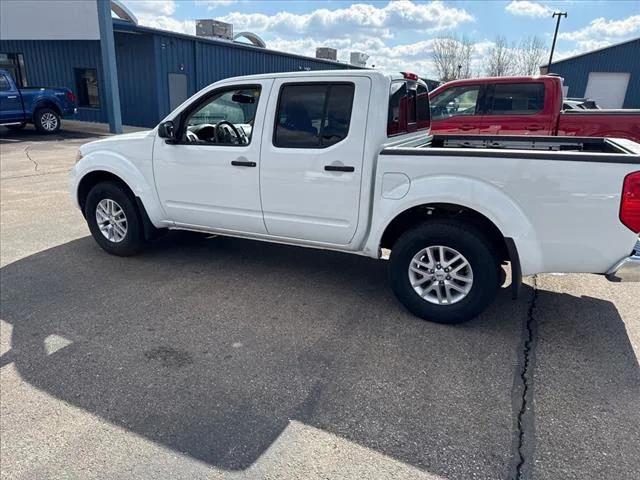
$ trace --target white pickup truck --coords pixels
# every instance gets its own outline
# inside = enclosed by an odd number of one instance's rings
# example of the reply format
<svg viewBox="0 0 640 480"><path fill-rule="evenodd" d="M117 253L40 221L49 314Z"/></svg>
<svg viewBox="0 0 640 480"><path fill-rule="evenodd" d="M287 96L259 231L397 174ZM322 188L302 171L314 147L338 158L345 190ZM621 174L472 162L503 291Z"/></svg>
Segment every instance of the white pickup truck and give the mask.
<svg viewBox="0 0 640 480"><path fill-rule="evenodd" d="M640 145L626 140L566 137L430 137L427 87L413 74L390 76L368 70L269 74L232 78L211 85L187 100L151 131L116 136L83 145L71 174L71 191L97 243L110 254L134 255L161 229L182 229L340 251L379 258L389 249L389 283L400 301L415 315L435 322L458 323L476 316L491 303L503 279L501 265L511 263L513 292L517 293L522 276L543 272L586 272L606 274L612 281L637 280L640 276L640 251L635 250L640 230Z"/></svg>

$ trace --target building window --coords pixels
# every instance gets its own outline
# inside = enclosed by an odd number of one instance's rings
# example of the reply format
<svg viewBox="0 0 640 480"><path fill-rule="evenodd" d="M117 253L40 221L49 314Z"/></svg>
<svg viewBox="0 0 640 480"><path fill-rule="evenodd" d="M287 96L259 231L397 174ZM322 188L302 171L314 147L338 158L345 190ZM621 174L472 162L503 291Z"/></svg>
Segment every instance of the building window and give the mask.
<svg viewBox="0 0 640 480"><path fill-rule="evenodd" d="M99 90L98 86L97 71L96 69L75 69L75 74L77 97L79 106L82 107L99 108L100 106Z"/></svg>
<svg viewBox="0 0 640 480"><path fill-rule="evenodd" d="M355 88L351 83L316 84L290 85L283 86L280 93L274 138L274 146L282 148L325 148L344 140L348 134Z"/></svg>

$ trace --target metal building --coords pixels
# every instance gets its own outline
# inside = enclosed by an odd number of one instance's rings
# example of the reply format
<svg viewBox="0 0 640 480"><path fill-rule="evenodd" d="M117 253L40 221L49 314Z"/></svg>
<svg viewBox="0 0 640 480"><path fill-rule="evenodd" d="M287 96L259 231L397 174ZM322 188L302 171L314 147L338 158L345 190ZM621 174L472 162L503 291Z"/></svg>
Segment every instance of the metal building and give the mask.
<svg viewBox="0 0 640 480"><path fill-rule="evenodd" d="M601 108L640 108L640 38L631 40L561 60L553 62L549 72L557 74L564 78L565 93L566 97L592 98ZM546 64L541 70L546 71Z"/></svg>
<svg viewBox="0 0 640 480"><path fill-rule="evenodd" d="M113 23L122 123L127 125L153 127L176 106L202 88L220 79L241 75L290 71L356 68L347 64L279 52L237 42L219 41L144 27L132 22L114 18ZM105 93L103 87L105 74L102 70L100 40L12 40L2 39L0 43L0 68L9 68L17 82L23 86L50 85L68 87L74 91L79 101L78 121L108 122Z"/></svg>

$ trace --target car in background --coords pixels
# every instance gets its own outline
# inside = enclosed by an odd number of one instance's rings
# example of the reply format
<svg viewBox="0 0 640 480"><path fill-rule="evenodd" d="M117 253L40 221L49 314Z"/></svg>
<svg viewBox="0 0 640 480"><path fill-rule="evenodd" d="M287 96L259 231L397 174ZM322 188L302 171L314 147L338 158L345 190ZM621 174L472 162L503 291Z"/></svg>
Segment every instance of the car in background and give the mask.
<svg viewBox="0 0 640 480"><path fill-rule="evenodd" d="M496 77L456 80L443 85L429 93L431 105L432 133L441 134L516 135L599 137L622 138L640 142L640 110L620 109L614 110L579 108L565 110L561 77L549 75L533 77Z"/></svg>
<svg viewBox="0 0 640 480"><path fill-rule="evenodd" d="M7 70L0 69L0 125L13 130L21 129L28 123L33 123L38 131L49 134L57 132L61 125L61 118L77 113L76 97L70 89L62 87L40 87L18 88L15 82Z"/></svg>

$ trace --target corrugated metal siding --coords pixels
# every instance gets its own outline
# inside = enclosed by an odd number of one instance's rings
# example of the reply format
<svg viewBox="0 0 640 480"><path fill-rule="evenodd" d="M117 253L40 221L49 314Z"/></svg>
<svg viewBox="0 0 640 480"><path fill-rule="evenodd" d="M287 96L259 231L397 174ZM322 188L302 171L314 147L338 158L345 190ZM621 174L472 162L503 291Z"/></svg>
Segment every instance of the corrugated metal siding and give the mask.
<svg viewBox="0 0 640 480"><path fill-rule="evenodd" d="M640 46L640 38L633 41L598 51L582 56L553 63L550 71L558 74L564 78L564 84L568 86L568 97L584 97L590 72L630 72L630 78L624 102L623 108L640 108L640 62L639 58Z"/></svg>
<svg viewBox="0 0 640 480"><path fill-rule="evenodd" d="M238 49L238 48L201 43L200 54L197 60L199 69L198 89L225 78L236 76L263 73L288 72L304 70L326 70L348 67L329 64L324 62L317 62L311 59L304 59L266 51Z"/></svg>
<svg viewBox="0 0 640 480"><path fill-rule="evenodd" d="M159 110L159 116L158 121L170 112L169 97L169 88L168 75L171 73L181 73L187 75L188 96L192 95L196 92L195 85L196 73L195 56L195 42L176 37L169 35L154 35L154 43L156 51L156 68L158 95L157 102Z"/></svg>
<svg viewBox="0 0 640 480"><path fill-rule="evenodd" d="M210 84L225 78L243 75L306 70L348 69L350 65L342 65L302 58L265 50L244 48L199 40L194 38L187 39L171 35L154 35L155 39L159 81L158 85L160 114L160 119L170 112L169 105L168 78L169 73L185 73L188 78L189 96Z"/></svg>
<svg viewBox="0 0 640 480"><path fill-rule="evenodd" d="M29 85L40 86L57 86L70 88L74 93L76 90L74 68L95 68L97 72L99 85L102 85L102 79L101 58L99 41L75 40L43 41L19 40L1 40L0 45L0 53L22 53L24 56L27 81ZM74 119L95 122L107 122L107 117L104 109L80 108ZM100 101L103 106L105 99L102 90L100 90Z"/></svg>
<svg viewBox="0 0 640 480"><path fill-rule="evenodd" d="M157 99L156 72L154 54L154 45L153 36L115 32L116 57L118 74L118 81L123 124L148 127L153 127L158 123L159 113Z"/></svg>

